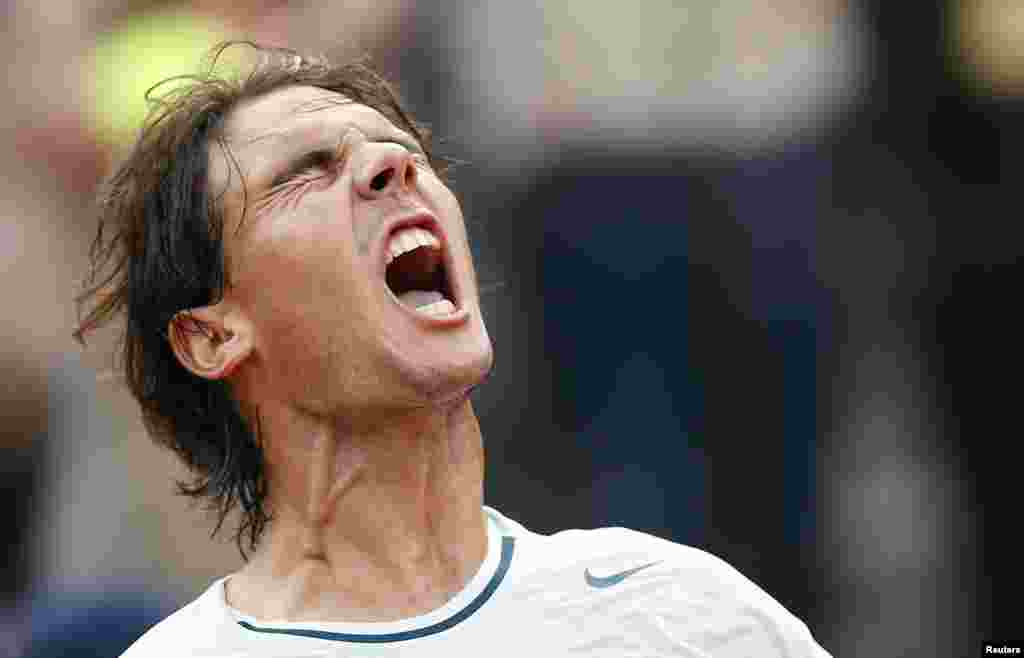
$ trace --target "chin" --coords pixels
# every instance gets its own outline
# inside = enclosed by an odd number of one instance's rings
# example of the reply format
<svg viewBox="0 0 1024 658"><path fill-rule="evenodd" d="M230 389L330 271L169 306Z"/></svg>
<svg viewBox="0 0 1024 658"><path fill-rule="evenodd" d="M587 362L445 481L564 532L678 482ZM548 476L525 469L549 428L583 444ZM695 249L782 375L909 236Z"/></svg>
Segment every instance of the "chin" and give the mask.
<svg viewBox="0 0 1024 658"><path fill-rule="evenodd" d="M493 350L489 339L485 332L480 340L470 349L460 349L442 362L435 362L424 368L416 368L410 373L413 385L418 395L431 404L448 404L466 399L470 393L487 379L492 369L494 360Z"/></svg>

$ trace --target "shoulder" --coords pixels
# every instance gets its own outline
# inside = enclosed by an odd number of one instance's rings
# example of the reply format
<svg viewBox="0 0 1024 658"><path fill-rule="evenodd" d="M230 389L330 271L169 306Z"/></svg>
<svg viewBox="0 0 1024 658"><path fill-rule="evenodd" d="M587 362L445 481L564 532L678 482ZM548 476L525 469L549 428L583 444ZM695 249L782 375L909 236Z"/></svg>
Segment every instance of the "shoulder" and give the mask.
<svg viewBox="0 0 1024 658"><path fill-rule="evenodd" d="M720 656L776 656L788 658L828 658L828 654L814 639L806 624L788 610L767 592L723 559L703 549L676 543L651 535L622 528L608 528L593 532L591 541L608 546L610 551L629 558L613 567L618 571L645 567L628 578L639 578L634 603L656 618L666 636L683 646L697 648Z"/></svg>
<svg viewBox="0 0 1024 658"><path fill-rule="evenodd" d="M704 579L719 579L726 583L740 574L723 560L701 549L672 542L656 536L622 527L609 527L590 529L567 529L548 535L535 533L504 517L500 517L509 534L517 539L516 557L520 567L529 570L533 567L548 570L561 567L572 568L600 563L631 562L658 563L660 572L668 569Z"/></svg>
<svg viewBox="0 0 1024 658"><path fill-rule="evenodd" d="M190 655L203 655L203 649L214 650L218 644L217 639L221 626L224 622L224 608L220 603L220 596L223 580L218 580L196 599L181 608L151 628L144 634L122 654L121 658L160 658L183 655L183 651Z"/></svg>
<svg viewBox="0 0 1024 658"><path fill-rule="evenodd" d="M630 625L678 649L686 649L697 655L734 656L756 655L801 658L828 658L828 654L816 643L806 625L759 586L721 558L705 550L625 528L613 527L588 530L566 530L546 536L528 532L522 536L522 555L517 547L518 574L515 580L526 590L564 591L575 610L569 614L585 619L599 619L607 627Z"/></svg>

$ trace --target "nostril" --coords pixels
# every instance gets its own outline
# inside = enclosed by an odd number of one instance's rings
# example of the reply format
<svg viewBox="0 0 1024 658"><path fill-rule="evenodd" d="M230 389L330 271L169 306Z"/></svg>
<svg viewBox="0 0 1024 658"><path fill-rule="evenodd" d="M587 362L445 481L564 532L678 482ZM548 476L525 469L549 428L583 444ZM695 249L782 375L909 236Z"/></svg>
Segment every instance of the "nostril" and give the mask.
<svg viewBox="0 0 1024 658"><path fill-rule="evenodd" d="M388 168L378 174L371 180L370 185L371 189L378 192L385 189L394 174L394 170L392 168Z"/></svg>

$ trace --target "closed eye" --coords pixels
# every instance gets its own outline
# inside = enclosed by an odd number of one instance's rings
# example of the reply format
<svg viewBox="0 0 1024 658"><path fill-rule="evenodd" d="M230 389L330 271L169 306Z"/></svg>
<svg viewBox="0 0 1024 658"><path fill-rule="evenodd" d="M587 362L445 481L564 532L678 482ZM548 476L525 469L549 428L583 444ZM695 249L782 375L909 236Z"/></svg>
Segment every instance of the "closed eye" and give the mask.
<svg viewBox="0 0 1024 658"><path fill-rule="evenodd" d="M326 172L336 165L339 155L336 149L316 149L300 156L290 164L284 172L276 176L272 181L271 186L276 187L309 173ZM419 148L413 146L406 142L393 139L383 139L379 142L396 144L411 152L417 163L426 164L428 159Z"/></svg>
<svg viewBox="0 0 1024 658"><path fill-rule="evenodd" d="M290 165L284 173L280 174L273 179L272 184L275 187L290 181L301 175L313 172L324 172L328 170L334 165L336 158L335 151L328 149L319 149L302 155Z"/></svg>

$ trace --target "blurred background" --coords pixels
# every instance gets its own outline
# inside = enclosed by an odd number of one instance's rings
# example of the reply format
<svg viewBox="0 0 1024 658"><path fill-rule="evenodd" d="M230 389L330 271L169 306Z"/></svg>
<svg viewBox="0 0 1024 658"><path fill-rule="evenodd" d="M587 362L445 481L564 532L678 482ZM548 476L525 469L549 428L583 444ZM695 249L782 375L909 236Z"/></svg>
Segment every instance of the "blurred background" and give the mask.
<svg viewBox="0 0 1024 658"><path fill-rule="evenodd" d="M82 350L72 341L75 297L95 227L91 196L144 116L144 90L164 77L198 70L201 54L222 37L244 37L341 58L368 52L441 140L440 152L464 162L453 171L475 247L497 367L475 398L488 449L487 502L536 531L621 524L709 550L736 566L807 623L820 643L836 657L975 656L984 642L1019 637L1018 465L1010 451L1021 435L1017 415L1021 353L1018 320L1020 164L1024 145L1024 3L1014 0L887 2L883 0L489 1L400 0L127 2L122 0L8 0L0 4L0 62L7 68L0 157L0 496L9 520L0 531L0 655L117 655L148 627L241 564L232 542L210 539L211 520L172 493L181 467L148 440L129 395L106 377L117 331Z"/></svg>

